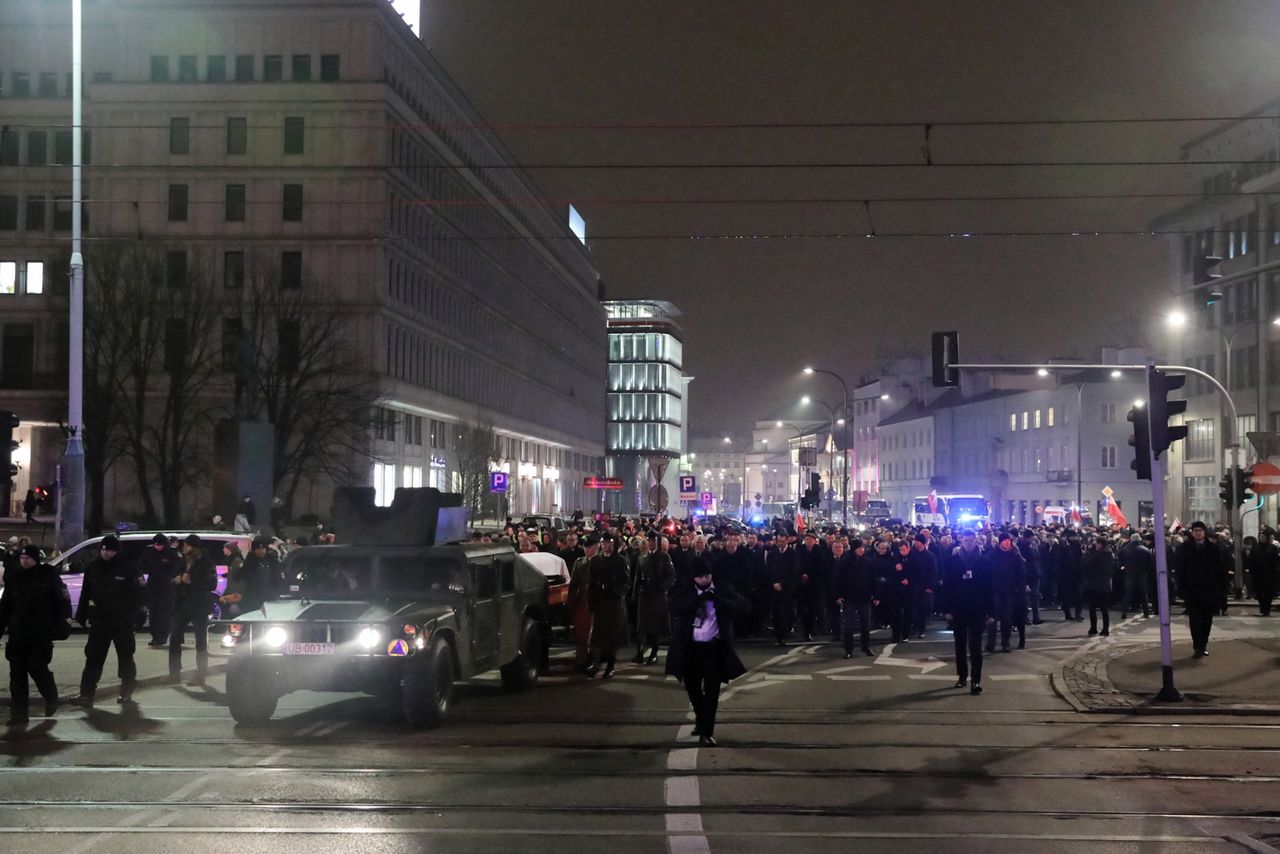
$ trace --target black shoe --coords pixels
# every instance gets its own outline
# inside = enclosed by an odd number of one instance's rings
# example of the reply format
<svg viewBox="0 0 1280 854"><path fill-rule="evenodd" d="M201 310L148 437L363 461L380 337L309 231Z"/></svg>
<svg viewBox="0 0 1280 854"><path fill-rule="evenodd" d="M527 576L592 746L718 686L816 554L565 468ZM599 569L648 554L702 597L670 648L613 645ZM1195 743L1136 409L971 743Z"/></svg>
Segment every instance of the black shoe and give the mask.
<svg viewBox="0 0 1280 854"><path fill-rule="evenodd" d="M656 664L658 660L658 656L657 652L654 652L646 659L644 663L648 665Z"/></svg>
<svg viewBox="0 0 1280 854"><path fill-rule="evenodd" d="M1007 645L1002 645L1001 649L1001 653L1009 653L1011 648Z"/></svg>
<svg viewBox="0 0 1280 854"><path fill-rule="evenodd" d="M163 648L168 646L167 642L155 641L147 643L148 648L158 649L159 648Z"/></svg>
<svg viewBox="0 0 1280 854"><path fill-rule="evenodd" d="M959 679L956 683L954 687L957 688L964 688L968 684L966 679Z"/></svg>
<svg viewBox="0 0 1280 854"><path fill-rule="evenodd" d="M130 705L134 703L131 693L121 693L116 700L117 704L124 705Z"/></svg>
<svg viewBox="0 0 1280 854"><path fill-rule="evenodd" d="M59 699L56 697L51 700L45 700L44 707L44 711L45 717L53 717L56 713L59 707Z"/></svg>
<svg viewBox="0 0 1280 854"><path fill-rule="evenodd" d="M1109 630L1107 629L1103 629L1099 634L1103 637L1108 637L1109 635Z"/></svg>
<svg viewBox="0 0 1280 854"><path fill-rule="evenodd" d="M867 656L873 656L872 650L868 647L863 647L862 652Z"/></svg>
<svg viewBox="0 0 1280 854"><path fill-rule="evenodd" d="M903 644L908 644L910 640L908 637L903 637L900 642Z"/></svg>
<svg viewBox="0 0 1280 854"><path fill-rule="evenodd" d="M167 677L163 680L162 684L167 685L177 685L181 684L181 676L180 672L170 672Z"/></svg>
<svg viewBox="0 0 1280 854"><path fill-rule="evenodd" d="M690 735L693 736L701 736L701 731L699 725L695 724L692 729Z"/></svg>
<svg viewBox="0 0 1280 854"><path fill-rule="evenodd" d="M94 695L81 693L72 697L68 702L72 705L86 709L92 709L94 705Z"/></svg>
<svg viewBox="0 0 1280 854"><path fill-rule="evenodd" d="M597 669L595 665L584 667L583 672L586 677L590 679L594 679L597 673Z"/></svg>
<svg viewBox="0 0 1280 854"><path fill-rule="evenodd" d="M207 686L203 674L195 677L187 683L188 687L197 688L203 688Z"/></svg>
<svg viewBox="0 0 1280 854"><path fill-rule="evenodd" d="M776 641L776 645L779 647L783 647L786 645L784 641L780 639Z"/></svg>
<svg viewBox="0 0 1280 854"><path fill-rule="evenodd" d="M24 726L29 723L29 718L27 714L12 713L6 722L6 726L13 727Z"/></svg>
<svg viewBox="0 0 1280 854"><path fill-rule="evenodd" d="M643 664L643 656L638 652L632 659L630 659L631 663L638 664Z"/></svg>
<svg viewBox="0 0 1280 854"><path fill-rule="evenodd" d="M806 634L805 637L806 642L812 642L814 639L812 634Z"/></svg>
<svg viewBox="0 0 1280 854"><path fill-rule="evenodd" d="M1089 637L1090 636L1094 636L1098 634L1097 630L1093 628L1091 628L1088 632Z"/></svg>
<svg viewBox="0 0 1280 854"><path fill-rule="evenodd" d="M602 679L608 679L613 677L614 673L613 668L609 666L601 676Z"/></svg>
<svg viewBox="0 0 1280 854"><path fill-rule="evenodd" d="M701 747L717 747L718 745L713 736L709 735L704 735L699 737L699 743Z"/></svg>
<svg viewBox="0 0 1280 854"><path fill-rule="evenodd" d="M977 695L981 694L983 690L979 683L974 682L971 687L970 690L971 695Z"/></svg>
<svg viewBox="0 0 1280 854"><path fill-rule="evenodd" d="M917 639L922 639L926 638L924 633L920 633L916 635Z"/></svg>
<svg viewBox="0 0 1280 854"><path fill-rule="evenodd" d="M1039 625L1043 624L1044 620L1040 619L1036 619L1032 621L1032 625Z"/></svg>
<svg viewBox="0 0 1280 854"><path fill-rule="evenodd" d="M1019 640L1017 647L1020 651L1021 650L1025 649L1025 640L1023 640L1025 639Z"/></svg>

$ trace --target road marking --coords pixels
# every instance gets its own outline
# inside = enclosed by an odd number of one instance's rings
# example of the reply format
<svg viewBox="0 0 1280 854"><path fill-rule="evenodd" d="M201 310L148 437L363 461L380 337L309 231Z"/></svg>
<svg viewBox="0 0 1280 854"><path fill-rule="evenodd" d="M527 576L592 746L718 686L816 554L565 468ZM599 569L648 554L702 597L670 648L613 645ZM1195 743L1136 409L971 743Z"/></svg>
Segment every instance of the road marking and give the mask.
<svg viewBox="0 0 1280 854"><path fill-rule="evenodd" d="M889 675L831 675L826 678L835 681L890 681L893 677Z"/></svg>
<svg viewBox="0 0 1280 854"><path fill-rule="evenodd" d="M828 675L847 672L851 671L869 669L871 665L850 665L846 666L832 668L816 671L819 675Z"/></svg>
<svg viewBox="0 0 1280 854"><path fill-rule="evenodd" d="M780 674L764 673L763 676L765 681L810 681L814 678L812 674Z"/></svg>
<svg viewBox="0 0 1280 854"><path fill-rule="evenodd" d="M875 664L919 668L923 674L947 665L946 662L938 660L934 656L930 656L924 661L912 659L893 659L892 654L898 644L890 643L882 648L881 654L875 659Z"/></svg>
<svg viewBox="0 0 1280 854"><path fill-rule="evenodd" d="M941 681L945 681L949 682L957 679L957 676L946 674L925 674L907 674L907 678L913 680Z"/></svg>
<svg viewBox="0 0 1280 854"><path fill-rule="evenodd" d="M700 803L700 794L697 776L679 776L666 778L664 786L665 800L667 807L698 807Z"/></svg>
<svg viewBox="0 0 1280 854"><path fill-rule="evenodd" d="M667 766L669 770L678 771L685 771L696 770L698 759L698 748L682 748L680 749L674 749L668 754Z"/></svg>
<svg viewBox="0 0 1280 854"><path fill-rule="evenodd" d="M323 726L314 733L315 737L324 737L337 732L345 727L347 722L343 721L333 723Z"/></svg>
<svg viewBox="0 0 1280 854"><path fill-rule="evenodd" d="M1027 680L1041 680L1049 678L1048 674L993 674L988 678L998 681Z"/></svg>

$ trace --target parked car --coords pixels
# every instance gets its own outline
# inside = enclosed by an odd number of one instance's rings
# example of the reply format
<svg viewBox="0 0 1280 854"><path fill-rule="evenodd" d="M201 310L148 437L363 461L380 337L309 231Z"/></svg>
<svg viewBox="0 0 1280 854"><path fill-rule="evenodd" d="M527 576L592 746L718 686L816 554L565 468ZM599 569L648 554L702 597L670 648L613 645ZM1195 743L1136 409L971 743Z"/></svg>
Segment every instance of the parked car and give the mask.
<svg viewBox="0 0 1280 854"><path fill-rule="evenodd" d="M565 530L567 526L563 518L559 516L536 514L532 514L523 516L520 522L520 526L527 529L535 528L545 530L558 531Z"/></svg>

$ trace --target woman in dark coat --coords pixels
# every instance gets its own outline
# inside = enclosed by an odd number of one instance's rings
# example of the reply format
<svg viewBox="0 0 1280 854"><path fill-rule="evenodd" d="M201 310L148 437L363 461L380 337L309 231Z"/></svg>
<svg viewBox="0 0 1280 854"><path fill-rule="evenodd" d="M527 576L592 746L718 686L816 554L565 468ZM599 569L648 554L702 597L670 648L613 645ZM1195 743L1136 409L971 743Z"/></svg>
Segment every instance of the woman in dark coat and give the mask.
<svg viewBox="0 0 1280 854"><path fill-rule="evenodd" d="M710 563L701 558L693 562L693 583L684 582L671 594L670 609L674 628L665 672L682 680L688 693L696 721L693 734L699 736L701 747L715 747L714 731L720 686L747 672L734 648L733 623L749 606L728 584L716 585Z"/></svg>

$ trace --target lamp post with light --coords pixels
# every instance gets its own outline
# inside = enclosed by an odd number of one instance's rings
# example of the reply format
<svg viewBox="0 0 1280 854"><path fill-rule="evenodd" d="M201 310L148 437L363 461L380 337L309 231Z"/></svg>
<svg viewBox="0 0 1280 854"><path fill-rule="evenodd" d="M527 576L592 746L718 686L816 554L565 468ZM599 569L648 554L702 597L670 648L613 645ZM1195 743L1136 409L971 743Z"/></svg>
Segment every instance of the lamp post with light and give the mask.
<svg viewBox="0 0 1280 854"><path fill-rule="evenodd" d="M842 438L841 443L843 456L841 493L842 503L842 523L847 529L848 523L848 455L850 451L848 441L848 421L852 418L849 406L850 397L848 384L839 374L833 371L808 366L804 368L805 375L822 374L833 377L840 383L843 393L843 409L845 416L842 423Z"/></svg>
<svg viewBox="0 0 1280 854"><path fill-rule="evenodd" d="M63 549L82 540L84 531L84 487L85 467L83 441L83 368L84 266L82 249L82 0L72 0L72 208L69 298L69 345L67 442L59 478L59 493L58 548Z"/></svg>
<svg viewBox="0 0 1280 854"><path fill-rule="evenodd" d="M830 433L831 441L834 446L834 432L837 425L846 427L846 418L836 418L836 410L844 404L833 406L823 401L812 398L808 395L801 397L801 405L816 403L824 407L830 415ZM830 457L830 474L833 479L836 475L835 466L835 451L833 447ZM847 527L847 506L844 512L844 523Z"/></svg>

